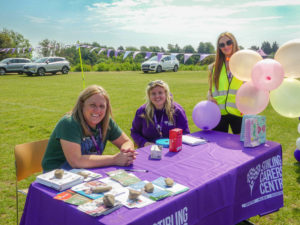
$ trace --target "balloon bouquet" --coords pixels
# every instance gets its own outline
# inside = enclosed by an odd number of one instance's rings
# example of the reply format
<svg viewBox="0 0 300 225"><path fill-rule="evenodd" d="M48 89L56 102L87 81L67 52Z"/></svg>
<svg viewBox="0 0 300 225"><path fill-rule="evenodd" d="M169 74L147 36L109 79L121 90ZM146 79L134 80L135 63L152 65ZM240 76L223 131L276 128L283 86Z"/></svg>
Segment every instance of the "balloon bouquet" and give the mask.
<svg viewBox="0 0 300 225"><path fill-rule="evenodd" d="M300 81L296 78L300 78L300 39L296 39L288 42L281 46L276 53L274 59L264 59L256 52L252 50L241 50L233 54L229 62L230 69L232 73L236 78L245 82L239 89L236 95L236 104L238 109L245 115L253 114L257 114L263 111L267 106L270 100L272 106L276 112L285 117L293 118L300 117ZM193 111L193 121L198 127L204 130L213 129L219 123L221 115L219 109L214 107L208 101L204 101L197 104ZM297 148L294 153L295 158L300 162L300 137L296 142ZM297 129L300 134L300 122Z"/></svg>

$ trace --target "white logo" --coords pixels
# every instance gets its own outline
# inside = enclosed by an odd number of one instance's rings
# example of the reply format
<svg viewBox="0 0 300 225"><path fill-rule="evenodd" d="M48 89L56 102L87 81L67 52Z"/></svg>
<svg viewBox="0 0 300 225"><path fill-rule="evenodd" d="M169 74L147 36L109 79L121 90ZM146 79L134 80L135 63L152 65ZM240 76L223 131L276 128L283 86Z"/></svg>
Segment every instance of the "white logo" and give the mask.
<svg viewBox="0 0 300 225"><path fill-rule="evenodd" d="M256 167L257 168L251 168L248 173L247 176L247 183L249 184L251 192L251 196L252 194L252 192L255 181L258 177L260 172L260 169L261 167L259 163Z"/></svg>

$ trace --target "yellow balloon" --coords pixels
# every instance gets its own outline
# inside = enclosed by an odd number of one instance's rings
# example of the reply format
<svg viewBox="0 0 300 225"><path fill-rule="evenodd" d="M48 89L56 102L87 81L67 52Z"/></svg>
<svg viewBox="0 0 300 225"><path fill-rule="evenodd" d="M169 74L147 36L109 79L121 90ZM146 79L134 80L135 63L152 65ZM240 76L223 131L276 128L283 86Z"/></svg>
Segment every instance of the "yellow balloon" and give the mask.
<svg viewBox="0 0 300 225"><path fill-rule="evenodd" d="M253 66L259 61L263 59L260 55L260 54L255 51L251 50L242 50L235 52L231 57L229 61L229 65L231 73L238 79L244 81L250 81L251 79L251 74Z"/></svg>
<svg viewBox="0 0 300 225"><path fill-rule="evenodd" d="M300 81L296 79L290 78L285 78L282 84L276 89L270 92L270 100L271 104L275 111L281 115L286 117L293 118L300 117Z"/></svg>
<svg viewBox="0 0 300 225"><path fill-rule="evenodd" d="M286 77L295 78L299 78L300 76L300 65L299 61L300 57L300 39L296 39L288 42L282 45L277 51L274 58L277 61L281 64L284 70L285 74Z"/></svg>

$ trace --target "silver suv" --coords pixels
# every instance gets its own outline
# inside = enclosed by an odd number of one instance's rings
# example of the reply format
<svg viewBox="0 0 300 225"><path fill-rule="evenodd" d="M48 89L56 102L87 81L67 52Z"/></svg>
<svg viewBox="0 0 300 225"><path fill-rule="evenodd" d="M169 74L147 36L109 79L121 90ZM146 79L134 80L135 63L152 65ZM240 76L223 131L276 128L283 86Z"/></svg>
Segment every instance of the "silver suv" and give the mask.
<svg viewBox="0 0 300 225"><path fill-rule="evenodd" d="M22 74L23 72L23 66L26 64L31 63L31 60L30 60L26 58L5 58L7 59L3 59L0 63L0 75L4 75L6 73L17 73Z"/></svg>
<svg viewBox="0 0 300 225"><path fill-rule="evenodd" d="M168 70L172 70L175 72L177 72L179 67L179 62L176 57L172 57L169 55L163 55L160 61L159 62L157 56L154 56L148 60L143 63L142 64L142 70L144 73L148 73L148 71L154 71L158 73L164 71Z"/></svg>
<svg viewBox="0 0 300 225"><path fill-rule="evenodd" d="M70 68L70 64L65 58L61 57L45 57L40 59L39 59L32 63L28 64L24 66L23 71L29 76L36 74L40 76L44 76L46 74L44 73L49 73L56 74L57 72L61 72L62 74L66 74L69 72Z"/></svg>

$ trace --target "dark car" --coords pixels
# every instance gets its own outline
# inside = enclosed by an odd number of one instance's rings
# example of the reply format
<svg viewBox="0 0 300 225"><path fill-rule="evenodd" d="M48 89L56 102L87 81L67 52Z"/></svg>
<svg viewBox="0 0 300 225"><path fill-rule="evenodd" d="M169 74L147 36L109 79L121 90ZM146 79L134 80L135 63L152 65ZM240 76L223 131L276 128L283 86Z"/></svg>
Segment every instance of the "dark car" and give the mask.
<svg viewBox="0 0 300 225"><path fill-rule="evenodd" d="M17 73L22 74L23 72L23 68L27 63L31 63L31 60L26 58L5 58L7 59L3 59L0 63L0 75L4 75L6 73Z"/></svg>

